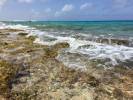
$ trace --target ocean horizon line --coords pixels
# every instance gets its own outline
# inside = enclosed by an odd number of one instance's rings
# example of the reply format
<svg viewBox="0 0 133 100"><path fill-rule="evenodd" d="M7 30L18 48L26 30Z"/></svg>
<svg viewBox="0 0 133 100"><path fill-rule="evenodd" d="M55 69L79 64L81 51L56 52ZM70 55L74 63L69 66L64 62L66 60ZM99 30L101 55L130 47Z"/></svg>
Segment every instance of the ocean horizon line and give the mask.
<svg viewBox="0 0 133 100"><path fill-rule="evenodd" d="M126 21L131 22L133 22L133 18L132 20L0 20L0 22L31 22L29 21L34 22L128 22Z"/></svg>

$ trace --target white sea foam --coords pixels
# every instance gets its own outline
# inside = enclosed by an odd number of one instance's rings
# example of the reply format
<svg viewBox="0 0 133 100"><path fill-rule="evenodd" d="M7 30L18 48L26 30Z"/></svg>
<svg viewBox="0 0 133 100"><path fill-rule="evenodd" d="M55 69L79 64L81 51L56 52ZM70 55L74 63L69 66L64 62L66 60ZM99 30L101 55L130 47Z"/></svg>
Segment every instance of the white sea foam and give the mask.
<svg viewBox="0 0 133 100"><path fill-rule="evenodd" d="M133 48L129 47L121 46L116 45L116 46L107 45L97 44L97 45L95 44L89 48L83 48L79 50L76 51L83 54L85 54L89 55L91 59L103 59L107 60L105 59L110 59L110 60L113 65L117 65L118 63L118 61L123 62L125 62L127 60L133 61Z"/></svg>
<svg viewBox="0 0 133 100"><path fill-rule="evenodd" d="M1 25L0 23L0 29L10 28L13 29L22 29L29 33L29 35L27 36L34 35L38 36L34 42L34 43L38 43L44 45L52 45L63 42L66 42L70 44L70 48L66 50L66 52L75 53L77 53L85 55L89 58L87 59L99 59L107 61L107 63L114 65L116 65L120 63L121 62L132 61L133 63L133 47L129 47L120 45L115 45L107 44L97 43L94 41L90 41L85 39L85 40L75 38L72 36L67 36L67 35L63 37L63 36L56 35L57 33L57 32L53 34L52 33L36 30L35 28L31 28L27 26L19 25L7 25L2 23ZM84 65L76 63L72 62L69 62L72 60L70 59L66 62L64 59L64 63L66 63L68 65L77 67L82 65L82 66ZM49 41L46 41L48 40L43 38L44 36L49 38L53 40ZM88 34L84 34L81 33L78 35L82 34L82 36L83 36L87 37L87 35ZM60 34L65 34L65 32L64 32ZM92 36L93 35L88 35L88 37L90 36ZM62 58L63 60L63 56L62 54ZM110 60L107 60L108 59ZM79 65L76 65L77 64Z"/></svg>
<svg viewBox="0 0 133 100"><path fill-rule="evenodd" d="M4 23L0 22L0 29L3 29L5 25Z"/></svg>
<svg viewBox="0 0 133 100"><path fill-rule="evenodd" d="M0 25L0 29L15 29L26 30L30 28L27 26L19 25L21 24L15 25L8 25L3 23L1 24Z"/></svg>
<svg viewBox="0 0 133 100"><path fill-rule="evenodd" d="M45 45L52 45L63 42L66 42L70 44L70 48L69 49L68 48L66 52L76 53L85 54L83 55L88 55L89 59L100 59L104 60L109 59L109 60L112 65L116 65L120 63L118 62L126 62L127 60L132 61L133 61L133 49L132 47L128 47L120 45L111 45L99 43L97 43L93 41L80 40L72 37L67 37L55 36L51 34L50 34L47 32L39 32L38 36L41 37L39 38L38 38L33 42L35 43L39 43ZM56 40L52 41L46 41L41 38L42 36L44 36L42 35L52 38L56 38ZM69 65L73 65L72 63Z"/></svg>
<svg viewBox="0 0 133 100"><path fill-rule="evenodd" d="M88 55L89 58L92 59L100 59L104 60L109 59L111 64L113 65L117 65L120 62L126 62L127 60L132 61L133 61L133 49L132 47L128 47L120 45L109 45L100 43L92 42L93 41L80 40L70 37L61 37L57 36L57 37L51 35L45 34L47 36L52 37L57 39L58 40L47 42L49 41L44 41L39 38L35 40L36 43L40 43L46 45L53 45L57 43L64 42L66 42L70 44L70 46L69 51L66 52L77 53Z"/></svg>

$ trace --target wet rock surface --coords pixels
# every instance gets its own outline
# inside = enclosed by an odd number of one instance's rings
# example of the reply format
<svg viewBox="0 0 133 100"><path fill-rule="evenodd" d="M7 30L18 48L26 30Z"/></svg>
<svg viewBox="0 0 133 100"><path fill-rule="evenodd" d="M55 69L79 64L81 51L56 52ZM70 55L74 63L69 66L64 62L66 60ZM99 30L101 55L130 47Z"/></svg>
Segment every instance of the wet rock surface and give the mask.
<svg viewBox="0 0 133 100"><path fill-rule="evenodd" d="M120 45L130 46L130 41L127 39L122 39L108 38L98 38L96 41L96 42L101 43L109 44Z"/></svg>
<svg viewBox="0 0 133 100"><path fill-rule="evenodd" d="M120 66L116 66L115 68L106 70L103 68L97 68L95 65L96 61L88 65L87 70L84 71L72 69L66 66L55 58L58 56L58 51L63 48L68 48L70 44L66 43L61 43L50 47L48 46L36 44L33 43L35 37L26 38L24 32L21 30L12 30L6 29L8 30L0 30L0 44L0 99L5 100L133 100L133 68L128 69ZM22 33L20 34L14 34L16 33Z"/></svg>

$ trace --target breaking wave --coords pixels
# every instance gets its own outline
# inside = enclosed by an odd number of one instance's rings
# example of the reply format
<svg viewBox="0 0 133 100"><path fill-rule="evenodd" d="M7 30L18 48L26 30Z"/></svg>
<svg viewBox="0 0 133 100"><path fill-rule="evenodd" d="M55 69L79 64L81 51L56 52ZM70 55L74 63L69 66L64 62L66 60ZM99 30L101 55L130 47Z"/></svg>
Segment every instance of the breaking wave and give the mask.
<svg viewBox="0 0 133 100"><path fill-rule="evenodd" d="M85 68L86 63L90 60L101 60L103 65L109 65L113 66L121 64L126 64L128 65L126 66L131 66L131 64L127 64L129 61L130 63L132 62L133 64L133 48L132 43L133 45L132 38L125 39L113 38L106 37L102 36L103 37L94 36L91 34L78 33L70 32L57 32L51 31L53 32L43 31L37 30L36 28L32 28L28 26L20 25L7 25L3 23L0 23L0 29L22 29L29 33L29 35L27 36L33 35L37 36L36 41L35 39L34 43L38 43L44 45L53 45L59 43L66 42L70 44L70 47L66 49L64 49L59 52L59 56L56 58L59 60L63 62L64 62L64 64L70 67L82 68ZM81 56L76 56L79 55ZM78 55L75 55L76 54Z"/></svg>

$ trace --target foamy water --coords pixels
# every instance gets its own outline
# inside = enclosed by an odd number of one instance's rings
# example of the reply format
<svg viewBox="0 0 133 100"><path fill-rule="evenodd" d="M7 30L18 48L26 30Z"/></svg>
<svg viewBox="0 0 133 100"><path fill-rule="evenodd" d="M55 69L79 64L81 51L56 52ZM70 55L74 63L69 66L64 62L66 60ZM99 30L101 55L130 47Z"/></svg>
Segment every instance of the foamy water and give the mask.
<svg viewBox="0 0 133 100"><path fill-rule="evenodd" d="M133 62L133 47L131 46L118 45L109 43L110 44L102 43L98 43L94 40L99 36L93 36L90 34L79 33L57 32L58 31L54 32L42 31L35 28L32 28L28 26L20 25L8 25L1 23L0 25L0 29L22 29L29 33L28 37L29 36L31 35L35 35L38 37L34 42L34 43L38 43L44 45L53 45L59 43L66 42L70 44L70 48L60 51L59 56L58 55L57 59L63 62L67 66L76 68L85 69L86 65L89 61L90 60L101 60L103 65L110 66L110 65L113 66L130 62L130 63ZM75 56L75 54L79 55L81 56ZM68 53L71 53L71 55L68 55ZM128 66L133 66L131 65L125 65ZM132 39L131 37L130 39ZM93 38L95 39L92 39Z"/></svg>
<svg viewBox="0 0 133 100"><path fill-rule="evenodd" d="M8 25L4 23L0 23L0 29L15 29L26 30L30 27L21 25L20 24L16 25Z"/></svg>

